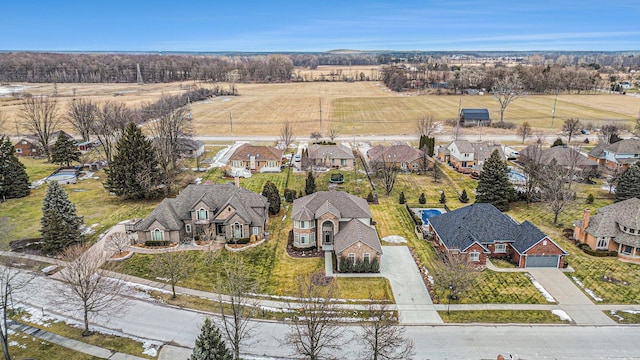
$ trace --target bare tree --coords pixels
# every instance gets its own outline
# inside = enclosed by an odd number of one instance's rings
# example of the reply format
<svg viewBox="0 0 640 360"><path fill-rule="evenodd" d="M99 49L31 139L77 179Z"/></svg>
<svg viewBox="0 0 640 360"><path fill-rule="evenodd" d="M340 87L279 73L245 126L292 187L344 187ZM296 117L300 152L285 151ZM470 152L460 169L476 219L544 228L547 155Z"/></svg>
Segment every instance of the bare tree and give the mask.
<svg viewBox="0 0 640 360"><path fill-rule="evenodd" d="M531 136L533 132L533 130L530 124L526 121L524 121L518 129L518 135L520 135L522 139L522 143L524 143L526 139L527 138Z"/></svg>
<svg viewBox="0 0 640 360"><path fill-rule="evenodd" d="M259 300L249 297L249 294L256 293L256 282L250 275L250 269L245 265L242 257L234 254L231 254L222 261L223 272L226 279L218 279L216 290L219 295L218 303L221 316L222 327L226 340L230 344L236 360L240 359L240 353L241 347L249 345L251 338L257 329L258 323L251 320L256 314L259 308Z"/></svg>
<svg viewBox="0 0 640 360"><path fill-rule="evenodd" d="M283 144L285 153L289 148L289 147L294 141L294 139L293 124L287 120L288 121L285 121L280 131L280 142Z"/></svg>
<svg viewBox="0 0 640 360"><path fill-rule="evenodd" d="M152 271L159 277L167 279L167 280L171 287L173 300L177 297L175 288L177 284L186 278L193 272L194 260L191 252L187 251L178 251L174 249L169 249L168 251L155 255L151 265Z"/></svg>
<svg viewBox="0 0 640 360"><path fill-rule="evenodd" d="M192 138L192 123L186 107L181 106L172 111L168 110L162 111L162 115L148 123L150 132L154 139L154 145L157 151L160 166L162 169L167 194L171 192L171 185L177 175L180 171L178 164L179 155L184 142ZM170 107L170 98L165 101Z"/></svg>
<svg viewBox="0 0 640 360"><path fill-rule="evenodd" d="M81 135L83 141L89 141L92 131L95 127L95 123L97 119L98 111L98 106L89 99L84 99L82 98L76 99L75 98L69 103L66 117L77 133Z"/></svg>
<svg viewBox="0 0 640 360"><path fill-rule="evenodd" d="M599 141L602 144L609 144L611 141L613 135L617 135L619 131L619 127L613 124L607 124L602 126L600 130Z"/></svg>
<svg viewBox="0 0 640 360"><path fill-rule="evenodd" d="M524 95L523 86L516 73L505 77L494 82L491 92L494 98L498 101L500 108L500 123L503 123L504 113L510 103Z"/></svg>
<svg viewBox="0 0 640 360"><path fill-rule="evenodd" d="M424 136L431 137L435 132L438 126L437 122L435 120L435 115L430 112L425 115L420 116L417 121L416 128L419 137Z"/></svg>
<svg viewBox="0 0 640 360"><path fill-rule="evenodd" d="M296 279L297 295L303 302L289 304L289 309L293 314L290 329L283 341L284 345L291 346L297 354L311 360L317 360L326 358L332 350L340 349L344 344L349 342L346 336L347 329L338 325L336 317L339 313L339 307L330 301L338 295L335 280L324 278L324 273L315 273L310 275L298 274ZM330 280L327 285L321 284L324 280Z"/></svg>
<svg viewBox="0 0 640 360"><path fill-rule="evenodd" d="M48 159L50 158L49 144L53 133L57 130L60 120L57 113L56 102L45 96L38 96L36 97L27 98L20 109L19 116L24 121L24 125L27 131L34 134Z"/></svg>
<svg viewBox="0 0 640 360"><path fill-rule="evenodd" d="M399 168L398 163L396 159L396 155L385 152L387 151L382 151L370 165L375 172L378 177L382 178L384 184L385 192L386 196L389 196L393 189L399 172Z"/></svg>
<svg viewBox="0 0 640 360"><path fill-rule="evenodd" d="M317 141L321 139L322 138L322 134L321 136L320 132L312 132L310 136L311 139L315 141Z"/></svg>
<svg viewBox="0 0 640 360"><path fill-rule="evenodd" d="M0 310L2 313L2 322L0 325L0 341L5 360L11 360L8 336L9 336L7 316L12 306L13 297L26 289L35 276L35 274L26 272L19 269L11 268L11 264L4 257L0 262Z"/></svg>
<svg viewBox="0 0 640 360"><path fill-rule="evenodd" d="M100 143L106 159L109 163L112 161L115 150L114 148L125 128L132 120L132 113L123 103L107 102L99 109L95 123L92 132L96 137Z"/></svg>
<svg viewBox="0 0 640 360"><path fill-rule="evenodd" d="M332 143L339 135L339 132L337 128L335 127L331 127L329 130L329 131L328 135Z"/></svg>
<svg viewBox="0 0 640 360"><path fill-rule="evenodd" d="M574 198L574 194L570 190L570 186L567 180L567 170L558 164L555 158L550 163L545 166L542 172L540 184L544 201L548 202L554 216L553 224L557 224L558 216L569 202Z"/></svg>
<svg viewBox="0 0 640 360"><path fill-rule="evenodd" d="M562 131L564 135L568 138L567 144L570 144L573 136L579 134L582 126L580 120L576 118L569 118L564 121L564 122L562 126Z"/></svg>
<svg viewBox="0 0 640 360"><path fill-rule="evenodd" d="M105 244L107 249L113 251L117 252L118 254L122 254L128 246L130 246L132 242L128 235L124 232L114 232L105 239L106 243Z"/></svg>
<svg viewBox="0 0 640 360"><path fill-rule="evenodd" d="M525 176L525 180L524 189L526 200L528 204L533 200L533 196L539 184L541 175L542 168L541 157L542 153L541 144L537 143L538 144L527 147L526 150L521 153L519 159L523 166L523 172Z"/></svg>
<svg viewBox="0 0 640 360"><path fill-rule="evenodd" d="M359 338L360 342L365 346L360 355L360 359L383 360L411 360L415 354L415 345L413 341L405 337L405 328L398 326L396 316L392 310L391 312L386 304L378 304L371 302L366 312L367 318L361 322L362 332Z"/></svg>
<svg viewBox="0 0 640 360"><path fill-rule="evenodd" d="M123 299L120 295L123 288L122 284L116 279L107 276L102 267L106 259L104 252L92 250L86 245L74 245L64 250L62 258L68 265L58 273L60 283L57 288L60 294L59 306L63 309L82 311L84 327L82 334L86 336L91 334L89 328L90 322L89 317L112 312L117 308L120 312L124 306Z"/></svg>
<svg viewBox="0 0 640 360"><path fill-rule="evenodd" d="M443 266L440 268L437 285L440 289L447 292L450 300L456 300L463 296L468 289L473 285L476 279L480 274L473 263L469 261L467 256L464 254L454 254L447 252L442 253Z"/></svg>

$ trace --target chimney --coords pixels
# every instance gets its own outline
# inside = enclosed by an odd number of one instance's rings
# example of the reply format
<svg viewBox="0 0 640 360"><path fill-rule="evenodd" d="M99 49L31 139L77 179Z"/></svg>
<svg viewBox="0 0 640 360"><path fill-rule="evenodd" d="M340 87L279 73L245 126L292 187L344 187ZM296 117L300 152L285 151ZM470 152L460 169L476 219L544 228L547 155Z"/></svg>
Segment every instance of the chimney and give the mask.
<svg viewBox="0 0 640 360"><path fill-rule="evenodd" d="M240 186L239 176L235 176L234 178L234 182L235 186L239 188Z"/></svg>
<svg viewBox="0 0 640 360"><path fill-rule="evenodd" d="M584 210L583 215L583 224L582 228L585 229L588 227L590 218L590 208L589 210L588 208Z"/></svg>

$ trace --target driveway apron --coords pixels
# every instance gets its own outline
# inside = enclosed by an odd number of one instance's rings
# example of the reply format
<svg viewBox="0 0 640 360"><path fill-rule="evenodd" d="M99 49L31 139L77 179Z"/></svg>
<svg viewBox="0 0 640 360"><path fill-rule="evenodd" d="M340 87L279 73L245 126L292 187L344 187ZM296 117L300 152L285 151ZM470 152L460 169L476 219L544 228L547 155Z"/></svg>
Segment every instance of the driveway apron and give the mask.
<svg viewBox="0 0 640 360"><path fill-rule="evenodd" d="M527 271L557 300L560 309L566 312L577 325L613 325L617 324L613 320L603 313L601 309L597 306L566 276L559 269L541 268L528 268Z"/></svg>
<svg viewBox="0 0 640 360"><path fill-rule="evenodd" d="M380 274L389 280L398 310L400 324L439 324L443 323L432 302L427 289L420 275L420 272L411 255L409 249L405 246L384 246L380 269Z"/></svg>

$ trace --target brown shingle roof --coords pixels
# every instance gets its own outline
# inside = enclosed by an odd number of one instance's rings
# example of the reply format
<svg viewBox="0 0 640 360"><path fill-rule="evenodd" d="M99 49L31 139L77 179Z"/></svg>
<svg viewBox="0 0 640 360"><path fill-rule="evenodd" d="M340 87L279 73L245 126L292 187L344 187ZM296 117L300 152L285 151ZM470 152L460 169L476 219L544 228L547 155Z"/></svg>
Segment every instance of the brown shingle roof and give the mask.
<svg viewBox="0 0 640 360"><path fill-rule="evenodd" d="M405 144L406 145L394 145L388 146L378 145L370 149L367 153L370 161L375 162L380 162L383 156L391 156L395 162L406 163L410 163L421 159L423 153L419 150Z"/></svg>
<svg viewBox="0 0 640 360"><path fill-rule="evenodd" d="M571 166L571 162L575 160L576 162L576 166L581 168L588 167L597 167L597 163L589 159L573 148L561 146L556 146L548 149L541 150L540 155L539 153L541 163L546 165L550 164L553 159L556 159L557 164L561 166ZM531 145L520 151L520 155L527 157L535 156L535 145Z"/></svg>
<svg viewBox="0 0 640 360"><path fill-rule="evenodd" d="M244 144L239 147L236 150L230 157L229 160L247 160L250 156L254 156L258 159L266 161L267 160L281 160L282 156L282 150L273 147L263 146L257 146L249 144Z"/></svg>
<svg viewBox="0 0 640 360"><path fill-rule="evenodd" d="M294 200L293 204L292 215L293 220L310 220L302 217L308 217L310 212L317 216L319 209L323 208L329 210L333 213L337 210L342 218L372 218L371 213L367 201L359 197L340 191L320 191Z"/></svg>
<svg viewBox="0 0 640 360"><path fill-rule="evenodd" d="M348 147L341 145L326 145L312 144L308 149L309 159L322 159L326 156L330 156L331 159L354 159L353 152Z"/></svg>
<svg viewBox="0 0 640 360"><path fill-rule="evenodd" d="M626 200L603 207L597 210L597 214L590 216L588 226L585 231L595 237L613 237L616 242L626 245L640 247L640 218L640 199L634 197ZM619 225L636 231L636 235L626 233L620 229Z"/></svg>

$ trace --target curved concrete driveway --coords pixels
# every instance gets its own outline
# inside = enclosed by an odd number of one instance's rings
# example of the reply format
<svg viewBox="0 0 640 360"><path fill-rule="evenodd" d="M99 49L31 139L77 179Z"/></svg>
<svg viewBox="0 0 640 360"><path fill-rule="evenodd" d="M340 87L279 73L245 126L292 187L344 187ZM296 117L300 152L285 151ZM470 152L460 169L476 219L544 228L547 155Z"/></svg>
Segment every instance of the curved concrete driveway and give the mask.
<svg viewBox="0 0 640 360"><path fill-rule="evenodd" d="M399 322L402 324L439 324L443 323L434 306L427 289L421 277L420 272L409 250L406 246L384 246L382 260L380 266L380 274L389 280L395 300L399 316Z"/></svg>

